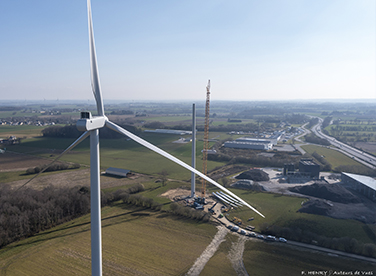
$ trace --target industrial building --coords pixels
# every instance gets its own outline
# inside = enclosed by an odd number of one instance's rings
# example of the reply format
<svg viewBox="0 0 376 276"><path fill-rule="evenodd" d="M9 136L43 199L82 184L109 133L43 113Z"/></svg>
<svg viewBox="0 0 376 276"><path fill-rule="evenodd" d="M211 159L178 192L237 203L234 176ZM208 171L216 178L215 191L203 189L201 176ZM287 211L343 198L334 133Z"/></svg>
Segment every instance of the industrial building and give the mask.
<svg viewBox="0 0 376 276"><path fill-rule="evenodd" d="M299 172L302 174L306 174L312 178L319 178L320 170L320 166L311 159L301 159L299 162Z"/></svg>
<svg viewBox="0 0 376 276"><path fill-rule="evenodd" d="M367 176L348 173L341 172L341 180L343 184L349 188L354 190L362 194L368 198L374 201L376 201L376 180L372 178Z"/></svg>
<svg viewBox="0 0 376 276"><path fill-rule="evenodd" d="M163 129L157 129L153 130L146 130L143 132L156 133L166 134L183 135L192 135L192 131L179 130Z"/></svg>
<svg viewBox="0 0 376 276"><path fill-rule="evenodd" d="M299 166L298 171L295 171L295 165L292 163L288 163L284 164L283 175L289 177L289 181L294 179L296 180L304 178L307 179L319 179L320 175L320 166L311 159L301 159L299 162Z"/></svg>
<svg viewBox="0 0 376 276"><path fill-rule="evenodd" d="M106 171L105 173L108 175L110 175L120 177L127 177L127 176L130 172L130 170L123 169L119 168L109 167Z"/></svg>
<svg viewBox="0 0 376 276"><path fill-rule="evenodd" d="M224 143L224 147L233 148L249 149L264 150L271 150L273 147L273 143L269 140L264 139L246 138L242 137L244 138L239 138L234 141L228 141Z"/></svg>
<svg viewBox="0 0 376 276"><path fill-rule="evenodd" d="M294 173L295 171L295 164L293 163L286 163L288 164L284 164L283 175L286 176L290 174L290 173Z"/></svg>

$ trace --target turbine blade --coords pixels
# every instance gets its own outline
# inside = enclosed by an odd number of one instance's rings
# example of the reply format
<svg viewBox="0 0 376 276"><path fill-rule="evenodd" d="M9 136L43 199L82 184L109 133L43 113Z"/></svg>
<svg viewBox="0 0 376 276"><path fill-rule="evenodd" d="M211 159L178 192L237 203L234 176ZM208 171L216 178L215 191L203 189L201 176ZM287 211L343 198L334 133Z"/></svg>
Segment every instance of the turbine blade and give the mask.
<svg viewBox="0 0 376 276"><path fill-rule="evenodd" d="M97 111L99 116L104 116L104 109L101 91L100 84L99 74L98 70L95 46L93 27L91 11L91 4L90 0L87 0L88 18L89 37L90 51L91 74L91 83L94 96L96 101L97 107Z"/></svg>
<svg viewBox="0 0 376 276"><path fill-rule="evenodd" d="M239 197L210 178L205 175L177 158L157 147L137 136L130 132L111 122L107 120L105 126L111 129L128 137L136 142L153 151L165 157L179 165L198 175L202 178L211 183L220 189L224 191L241 202L242 203L261 216L266 217L263 215L253 207Z"/></svg>
<svg viewBox="0 0 376 276"><path fill-rule="evenodd" d="M37 174L26 182L26 183L19 187L16 191L24 187L25 186L42 173L50 166L64 155L76 146L81 142L87 137L89 136L90 132L88 131L86 131L75 141L66 149L56 158L50 163L42 170Z"/></svg>

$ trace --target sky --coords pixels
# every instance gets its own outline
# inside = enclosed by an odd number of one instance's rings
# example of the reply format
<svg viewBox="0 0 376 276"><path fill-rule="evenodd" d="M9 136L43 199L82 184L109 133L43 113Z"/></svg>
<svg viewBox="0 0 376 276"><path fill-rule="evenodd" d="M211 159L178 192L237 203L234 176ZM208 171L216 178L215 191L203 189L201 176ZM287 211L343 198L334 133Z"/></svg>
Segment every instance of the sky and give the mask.
<svg viewBox="0 0 376 276"><path fill-rule="evenodd" d="M376 0L236 0L232 1L214 0L184 0L180 1L164 0L144 0L140 1L118 0L92 0L93 24L102 92L104 100L134 101L140 100L205 101L207 81L211 80L211 100L253 101L258 100L371 99L376 99ZM86 0L1 0L0 5L0 96L4 100L94 100L91 89Z"/></svg>

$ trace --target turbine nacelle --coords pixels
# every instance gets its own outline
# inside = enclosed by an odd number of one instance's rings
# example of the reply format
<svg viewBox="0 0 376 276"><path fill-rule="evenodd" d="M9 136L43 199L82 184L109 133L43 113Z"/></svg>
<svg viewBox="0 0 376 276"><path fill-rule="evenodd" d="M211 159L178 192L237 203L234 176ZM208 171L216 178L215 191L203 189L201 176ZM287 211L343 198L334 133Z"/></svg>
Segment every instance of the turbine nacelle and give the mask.
<svg viewBox="0 0 376 276"><path fill-rule="evenodd" d="M105 116L94 116L94 118L91 114L91 112L81 112L81 118L78 120L76 125L78 130L81 131L89 131L101 128L105 126L105 123L107 119Z"/></svg>

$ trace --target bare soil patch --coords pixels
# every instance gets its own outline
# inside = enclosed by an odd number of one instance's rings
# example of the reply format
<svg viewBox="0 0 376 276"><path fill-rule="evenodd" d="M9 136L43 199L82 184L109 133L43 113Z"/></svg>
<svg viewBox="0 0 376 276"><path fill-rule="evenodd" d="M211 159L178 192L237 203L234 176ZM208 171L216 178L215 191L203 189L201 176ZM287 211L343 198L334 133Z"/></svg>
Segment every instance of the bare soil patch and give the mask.
<svg viewBox="0 0 376 276"><path fill-rule="evenodd" d="M170 199L172 201L177 201L185 197L186 197L190 196L191 192L191 191L186 189L180 188L176 188L178 189L172 189L160 195L163 197L166 197Z"/></svg>
<svg viewBox="0 0 376 276"><path fill-rule="evenodd" d="M30 168L42 165L47 164L52 161L48 159L43 158L25 154L17 153L6 151L5 153L1 154L0 155L0 172L15 171L20 171L24 170L26 171L29 167Z"/></svg>
<svg viewBox="0 0 376 276"><path fill-rule="evenodd" d="M227 235L228 231L225 227L221 226L218 226L218 231L217 233L211 242L200 256L201 257L197 258L195 262L186 275L189 276L193 276L200 275L201 272L204 268L206 264L215 253L222 242L225 241L225 236Z"/></svg>
<svg viewBox="0 0 376 276"><path fill-rule="evenodd" d="M248 239L244 236L240 236L237 242L232 243L232 246L229 252L228 256L237 275L243 276L247 276L249 275L246 270L243 261L243 256L245 243Z"/></svg>
<svg viewBox="0 0 376 276"><path fill-rule="evenodd" d="M355 144L355 148L356 147L365 151L373 153L376 153L376 142L356 142Z"/></svg>

